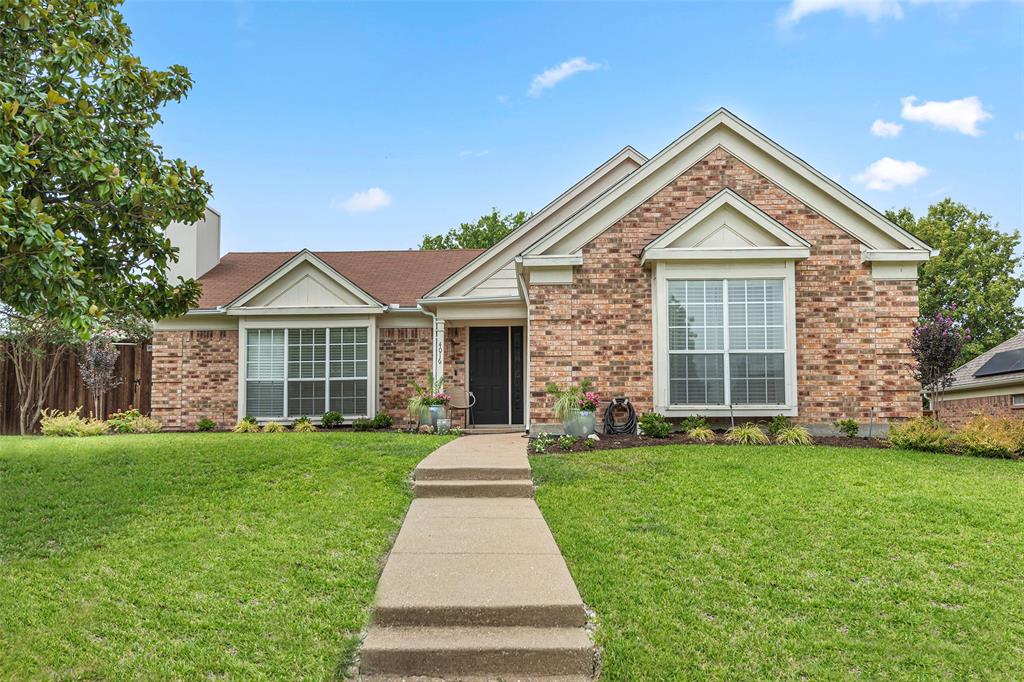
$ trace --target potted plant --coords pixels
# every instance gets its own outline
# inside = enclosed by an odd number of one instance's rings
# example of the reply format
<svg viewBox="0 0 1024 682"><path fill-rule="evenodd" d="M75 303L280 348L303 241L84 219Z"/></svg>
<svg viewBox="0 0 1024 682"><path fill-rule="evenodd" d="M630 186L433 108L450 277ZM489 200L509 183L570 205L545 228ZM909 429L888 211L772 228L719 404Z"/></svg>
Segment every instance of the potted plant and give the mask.
<svg viewBox="0 0 1024 682"><path fill-rule="evenodd" d="M431 372L428 376L428 386L422 386L413 380L408 383L414 388L414 394L410 398L408 404L410 415L420 425L429 425L436 430L438 419L446 418L446 407L451 398L443 389L444 377L435 379Z"/></svg>
<svg viewBox="0 0 1024 682"><path fill-rule="evenodd" d="M582 438L594 432L595 428L595 414L600 402L600 395L592 389L592 383L584 378L578 385L562 390L553 382L548 383L546 389L549 394L555 397L554 411L556 418L562 421L566 434L577 436Z"/></svg>

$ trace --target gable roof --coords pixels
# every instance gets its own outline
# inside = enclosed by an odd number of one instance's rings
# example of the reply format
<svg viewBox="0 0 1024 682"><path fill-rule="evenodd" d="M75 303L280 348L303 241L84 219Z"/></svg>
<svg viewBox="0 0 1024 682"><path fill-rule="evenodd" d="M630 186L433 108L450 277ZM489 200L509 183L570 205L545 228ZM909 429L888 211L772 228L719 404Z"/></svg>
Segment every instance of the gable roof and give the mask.
<svg viewBox="0 0 1024 682"><path fill-rule="evenodd" d="M602 194L604 190L646 163L647 158L631 146L626 146L530 217L526 222L431 289L424 297L428 299L445 296L469 278L483 279L504 267L528 245L572 215L572 213ZM579 205L572 209L574 203Z"/></svg>
<svg viewBox="0 0 1024 682"><path fill-rule="evenodd" d="M982 369L995 355L1010 351L1016 351L1024 349L1024 330L1015 336L969 361L954 371L952 375L952 383L946 390L947 392L1024 382L1024 370L985 376L977 376L978 371Z"/></svg>
<svg viewBox="0 0 1024 682"><path fill-rule="evenodd" d="M467 250L403 251L323 251L309 252L382 305L397 304L414 308L417 300L429 289L483 252L478 249ZM198 280L202 286L202 293L196 306L197 309L212 309L228 304L269 277L302 252L289 251L285 252L230 252L222 257L220 263Z"/></svg>
<svg viewBox="0 0 1024 682"><path fill-rule="evenodd" d="M353 296L363 305L369 305L382 304L371 295L346 277L337 270L328 265L318 256L308 250L303 249L256 284L231 301L230 306L243 306L251 302L264 292L270 289L290 272L307 264L327 277L328 281L332 281Z"/></svg>
<svg viewBox="0 0 1024 682"><path fill-rule="evenodd" d="M713 150L720 147L778 184L871 249L904 250L911 252L932 252L929 246L887 219L880 213L727 110L723 108L716 111L654 156L638 170L626 177L528 248L523 255L573 253L609 226L635 208Z"/></svg>

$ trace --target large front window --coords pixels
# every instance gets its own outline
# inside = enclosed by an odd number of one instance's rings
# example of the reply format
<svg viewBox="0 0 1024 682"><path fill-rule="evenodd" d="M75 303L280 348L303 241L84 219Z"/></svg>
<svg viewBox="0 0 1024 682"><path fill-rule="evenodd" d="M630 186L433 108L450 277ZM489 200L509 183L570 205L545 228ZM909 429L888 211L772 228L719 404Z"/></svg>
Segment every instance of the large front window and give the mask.
<svg viewBox="0 0 1024 682"><path fill-rule="evenodd" d="M785 317L782 279L710 279L706 280L668 280L668 299L669 403L676 406L782 405L786 403L785 348Z"/></svg>
<svg viewBox="0 0 1024 682"><path fill-rule="evenodd" d="M248 329L246 345L246 413L256 418L292 418L302 416L318 417L327 411L337 411L347 417L368 415L368 329L364 327L325 328Z"/></svg>

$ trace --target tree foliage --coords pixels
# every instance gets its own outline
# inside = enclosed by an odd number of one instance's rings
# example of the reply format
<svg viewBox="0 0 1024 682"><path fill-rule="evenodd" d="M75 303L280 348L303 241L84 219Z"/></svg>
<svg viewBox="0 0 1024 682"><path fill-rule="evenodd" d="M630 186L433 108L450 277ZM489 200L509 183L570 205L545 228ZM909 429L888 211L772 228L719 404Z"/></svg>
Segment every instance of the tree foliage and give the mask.
<svg viewBox="0 0 1024 682"><path fill-rule="evenodd" d="M483 215L474 223L461 223L459 227L450 229L446 234L432 236L425 235L420 246L424 250L460 249L486 249L499 241L512 231L526 222L531 215L522 211L501 216L495 207L491 213Z"/></svg>
<svg viewBox="0 0 1024 682"><path fill-rule="evenodd" d="M919 280L921 313L923 318L930 318L943 311L955 311L956 319L970 329L972 337L964 346L957 364L965 362L1011 337L1024 328L1024 311L1018 303L1024 284L1020 271L1020 234L1016 231L1007 234L999 230L988 215L947 198L931 206L926 215L917 218L906 208L885 213L889 219L940 251L939 255L921 267Z"/></svg>
<svg viewBox="0 0 1024 682"><path fill-rule="evenodd" d="M85 335L102 315L130 313L152 320L185 312L198 297L198 285L192 281L167 282L166 266L177 255L163 231L172 221L191 223L201 218L211 189L200 170L180 159L166 158L149 131L161 121L160 109L169 102L180 101L192 87L191 75L181 65L158 71L147 68L131 52L131 33L117 9L119 0L26 0L0 3L0 239L0 299L26 319L49 319Z"/></svg>
<svg viewBox="0 0 1024 682"><path fill-rule="evenodd" d="M912 371L915 377L921 384L926 396L930 398L931 405L937 416L940 404L945 390L951 384L953 371L957 366L965 345L970 342L972 337L970 329L965 327L954 319L955 310L948 313L940 312L929 318L923 319L914 330L911 338L910 349L915 362Z"/></svg>

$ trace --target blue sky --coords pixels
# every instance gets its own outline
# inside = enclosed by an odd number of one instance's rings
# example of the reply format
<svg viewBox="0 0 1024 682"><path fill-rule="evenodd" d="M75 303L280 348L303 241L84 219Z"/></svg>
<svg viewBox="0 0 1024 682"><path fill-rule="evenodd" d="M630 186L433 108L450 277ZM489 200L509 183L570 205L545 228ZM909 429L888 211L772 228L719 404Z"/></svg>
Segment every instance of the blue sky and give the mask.
<svg viewBox="0 0 1024 682"><path fill-rule="evenodd" d="M187 100L168 107L156 135L168 153L202 166L215 189L211 204L223 213L222 250L366 249L415 247L424 233L435 233L491 210L536 210L628 143L650 156L721 105L728 108L877 208L909 206L917 213L946 195L992 214L1005 231L1024 227L1024 4L878 0L797 0L791 3L595 4L376 4L233 2L128 2L123 11L134 32L136 53L152 68L179 62L190 69L197 84Z"/></svg>

